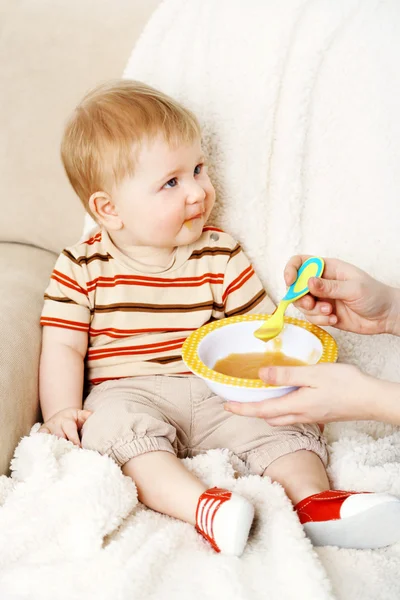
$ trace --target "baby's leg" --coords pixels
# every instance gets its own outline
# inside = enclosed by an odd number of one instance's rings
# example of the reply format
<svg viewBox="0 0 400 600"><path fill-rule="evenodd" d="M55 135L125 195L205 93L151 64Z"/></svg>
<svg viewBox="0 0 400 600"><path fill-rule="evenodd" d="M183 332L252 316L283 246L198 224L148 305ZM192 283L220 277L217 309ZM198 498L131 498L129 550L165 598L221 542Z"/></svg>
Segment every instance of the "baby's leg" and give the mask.
<svg viewBox="0 0 400 600"><path fill-rule="evenodd" d="M142 503L154 510L195 525L196 521L196 512L199 498L208 488L195 476L185 468L181 460L171 453L163 451L154 451L137 456L129 460L122 468L124 474L130 476L137 486L139 499Z"/></svg>
<svg viewBox="0 0 400 600"><path fill-rule="evenodd" d="M306 450L299 450L284 455L273 461L264 471L264 475L268 476L273 480L278 482L284 487L286 492L290 499L295 505L306 497L331 489L325 468L319 456L313 452Z"/></svg>
<svg viewBox="0 0 400 600"><path fill-rule="evenodd" d="M133 478L138 490L139 500L149 508L195 525L197 530L212 546L218 552L233 555L240 556L244 549L253 519L254 513L253 506L245 499L227 490L216 488L209 489L196 477L184 467L183 463L173 453L155 451L137 456L128 461L123 467L124 474Z"/></svg>
<svg viewBox="0 0 400 600"><path fill-rule="evenodd" d="M197 477L187 470L176 455L179 446L181 456L187 444L184 431L186 419L190 420L191 410L185 416L185 408L190 405L180 389L176 390L175 403L171 402L171 397L163 398L159 377L149 377L112 382L90 393L84 406L93 413L87 420L82 430L82 446L109 455L136 484L139 500L149 508L190 523L209 541L216 551L239 556L244 550L254 513L253 506L245 499L227 490L213 488L209 490ZM181 397L183 406L178 406L176 399Z"/></svg>

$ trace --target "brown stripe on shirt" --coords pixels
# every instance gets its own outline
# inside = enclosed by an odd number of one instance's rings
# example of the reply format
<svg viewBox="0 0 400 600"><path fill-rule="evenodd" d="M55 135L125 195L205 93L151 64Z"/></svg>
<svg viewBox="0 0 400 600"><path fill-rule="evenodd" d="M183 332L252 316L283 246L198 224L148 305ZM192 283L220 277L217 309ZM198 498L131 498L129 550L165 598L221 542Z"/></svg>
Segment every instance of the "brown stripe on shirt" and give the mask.
<svg viewBox="0 0 400 600"><path fill-rule="evenodd" d="M266 290L261 290L257 295L253 297L250 301L234 310L225 313L227 317L237 316L243 314L245 314L251 310L261 302L266 296Z"/></svg>
<svg viewBox="0 0 400 600"><path fill-rule="evenodd" d="M44 295L44 299L58 302L74 304L76 304L78 303L71 299L66 297L62 297L50 296L49 294L45 293Z"/></svg>
<svg viewBox="0 0 400 600"><path fill-rule="evenodd" d="M103 313L120 311L127 312L149 312L172 313L188 312L206 310L224 311L224 305L211 301L201 303L184 305L180 304L172 305L162 305L139 303L124 303L101 305L96 305L92 311L94 313Z"/></svg>
<svg viewBox="0 0 400 600"><path fill-rule="evenodd" d="M241 247L238 243L235 248L231 249L227 247L206 247L200 250L193 251L188 260L199 259L206 255L210 255L214 256L219 255L226 255L231 257L231 258L241 251Z"/></svg>
<svg viewBox="0 0 400 600"><path fill-rule="evenodd" d="M174 356L160 357L151 359L147 359L147 362L157 363L160 364L168 364L174 362L180 361L183 359L182 358L179 354L178 356Z"/></svg>
<svg viewBox="0 0 400 600"><path fill-rule="evenodd" d="M109 253L105 254L95 253L89 256L84 256L74 257L72 253L68 249L64 249L62 253L70 260L74 263L81 266L83 264L89 264L94 261L98 261L107 262L114 259Z"/></svg>

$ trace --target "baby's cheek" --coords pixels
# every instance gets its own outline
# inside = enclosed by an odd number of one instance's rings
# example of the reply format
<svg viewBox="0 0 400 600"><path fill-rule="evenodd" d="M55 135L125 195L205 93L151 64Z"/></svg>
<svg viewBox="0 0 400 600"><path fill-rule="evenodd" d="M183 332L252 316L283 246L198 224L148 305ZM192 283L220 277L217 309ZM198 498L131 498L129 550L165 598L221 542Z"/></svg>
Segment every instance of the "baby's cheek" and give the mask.
<svg viewBox="0 0 400 600"><path fill-rule="evenodd" d="M212 207L215 201L216 195L215 191L213 187L210 182L210 186L206 191L207 197L206 195L206 200L211 207Z"/></svg>
<svg viewBox="0 0 400 600"><path fill-rule="evenodd" d="M185 217L183 213L176 213L167 212L167 213L156 215L154 215L154 224L158 234L160 234L164 237L170 236L175 234L180 231L183 225Z"/></svg>

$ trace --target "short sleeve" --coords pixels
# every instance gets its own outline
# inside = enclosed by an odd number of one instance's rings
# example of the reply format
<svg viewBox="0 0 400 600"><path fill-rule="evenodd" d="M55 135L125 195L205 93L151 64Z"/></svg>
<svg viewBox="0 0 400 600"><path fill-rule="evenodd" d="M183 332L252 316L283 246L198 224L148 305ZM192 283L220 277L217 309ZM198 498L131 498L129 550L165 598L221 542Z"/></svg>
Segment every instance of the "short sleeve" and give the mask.
<svg viewBox="0 0 400 600"><path fill-rule="evenodd" d="M44 304L40 321L41 326L50 326L64 328L79 331L88 332L91 319L91 313L85 273L82 267L70 251L65 250L59 257L52 273L49 284L44 295Z"/></svg>
<svg viewBox="0 0 400 600"><path fill-rule="evenodd" d="M224 307L224 312L226 317L255 313L270 313L275 310L275 306L268 296L261 282L254 269L241 247L237 245L229 258L224 276L224 280L222 300Z"/></svg>

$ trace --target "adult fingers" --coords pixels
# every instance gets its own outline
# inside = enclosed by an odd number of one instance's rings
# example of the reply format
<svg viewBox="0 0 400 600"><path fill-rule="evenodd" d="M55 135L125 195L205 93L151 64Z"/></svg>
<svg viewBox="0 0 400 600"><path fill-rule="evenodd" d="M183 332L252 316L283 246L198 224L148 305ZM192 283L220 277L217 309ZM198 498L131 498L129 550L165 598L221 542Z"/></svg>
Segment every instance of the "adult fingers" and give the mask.
<svg viewBox="0 0 400 600"><path fill-rule="evenodd" d="M352 281L344 281L316 278L310 278L309 283L308 281L310 292L317 297L330 299L349 300L353 299L356 291L356 284Z"/></svg>
<svg viewBox="0 0 400 600"><path fill-rule="evenodd" d="M314 315L313 313L309 314L304 313L306 314L305 315L309 321L316 325L323 326L334 326L338 323L338 319L336 315L317 315L319 314Z"/></svg>
<svg viewBox="0 0 400 600"><path fill-rule="evenodd" d="M286 285L290 286L296 279L297 273L301 266L309 257L308 255L297 255L291 257L285 267L284 272L284 276Z"/></svg>
<svg viewBox="0 0 400 600"><path fill-rule="evenodd" d="M267 420L270 419L281 418L284 416L293 415L297 409L296 402L295 394L290 394L286 396L274 399L269 399L264 401L248 403L234 402L229 402L225 403L224 408L229 412L242 416L263 418Z"/></svg>
<svg viewBox="0 0 400 600"><path fill-rule="evenodd" d="M264 417L265 421L271 426L275 427L280 426L284 426L293 425L298 423L303 422L300 415L288 414L287 415L283 415L276 417Z"/></svg>
<svg viewBox="0 0 400 600"><path fill-rule="evenodd" d="M314 387L317 375L316 371L317 367L315 364L311 366L281 367L270 367L260 368L259 375L263 381L272 385L279 386Z"/></svg>

